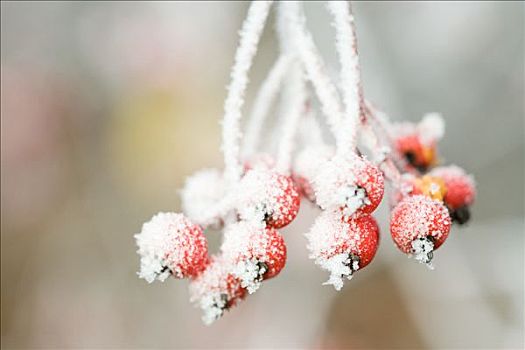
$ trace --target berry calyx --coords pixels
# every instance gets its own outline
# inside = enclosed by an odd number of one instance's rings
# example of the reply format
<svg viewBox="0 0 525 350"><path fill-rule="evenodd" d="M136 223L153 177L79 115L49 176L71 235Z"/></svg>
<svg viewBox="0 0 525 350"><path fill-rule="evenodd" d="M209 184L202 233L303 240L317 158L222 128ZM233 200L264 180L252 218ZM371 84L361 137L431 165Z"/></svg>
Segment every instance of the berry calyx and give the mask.
<svg viewBox="0 0 525 350"><path fill-rule="evenodd" d="M265 228L257 226L247 222L238 222L229 226L225 232L224 239L221 250L225 258L233 264L233 274L241 281L241 285L248 290L250 294L256 291L260 286L262 281L275 277L284 267L286 262L287 252L286 246L283 237L274 229L269 227Z"/></svg>
<svg viewBox="0 0 525 350"><path fill-rule="evenodd" d="M291 178L273 171L253 169L247 172L241 181L239 191L240 200L237 208L241 219L275 228L281 228L287 225L293 221L297 215L300 205L300 197L294 183Z"/></svg>
<svg viewBox="0 0 525 350"><path fill-rule="evenodd" d="M404 199L392 210L390 228L392 238L399 249L406 254L413 254L415 259L420 262L425 263L430 267L433 256L433 251L439 248L445 241L448 236L451 225L451 220L447 208L440 202L432 199L424 195L414 195Z"/></svg>
<svg viewBox="0 0 525 350"><path fill-rule="evenodd" d="M344 278L351 279L355 272L362 269L368 265L374 257L378 247L379 241L379 228L374 218L370 215L366 215L346 220L341 217L340 213L331 211L325 211L318 217L310 230L306 235L311 258L322 268L330 272L330 279L323 284L333 285L336 290L340 290L343 286Z"/></svg>
<svg viewBox="0 0 525 350"><path fill-rule="evenodd" d="M163 281L170 275L179 278L185 278L194 277L206 268L208 261L208 252L207 241L200 226L194 224L182 214L176 213L158 213L149 221L143 224L141 233L135 235L139 255L141 256L139 276L150 283L156 280Z"/></svg>

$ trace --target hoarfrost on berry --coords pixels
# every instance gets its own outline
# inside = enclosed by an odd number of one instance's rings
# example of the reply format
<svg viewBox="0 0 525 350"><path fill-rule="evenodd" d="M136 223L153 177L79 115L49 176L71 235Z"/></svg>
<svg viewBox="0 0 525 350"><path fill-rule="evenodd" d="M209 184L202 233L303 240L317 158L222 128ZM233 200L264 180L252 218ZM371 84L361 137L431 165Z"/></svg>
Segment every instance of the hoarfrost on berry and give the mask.
<svg viewBox="0 0 525 350"><path fill-rule="evenodd" d="M139 276L150 283L155 280L164 281L171 274L178 278L182 278L195 276L204 269L208 261L208 252L206 239L201 228L188 220L184 215L176 213L158 213L149 221L143 224L142 231L135 236L138 247L138 252L141 257Z"/></svg>
<svg viewBox="0 0 525 350"><path fill-rule="evenodd" d="M293 182L290 177L269 170L261 169L254 169L248 171L242 179L240 183L238 204L237 205L240 217L244 220L263 226L268 225L272 227L279 228L283 227L290 223L296 216L298 212L300 204L300 199L299 194Z"/></svg>

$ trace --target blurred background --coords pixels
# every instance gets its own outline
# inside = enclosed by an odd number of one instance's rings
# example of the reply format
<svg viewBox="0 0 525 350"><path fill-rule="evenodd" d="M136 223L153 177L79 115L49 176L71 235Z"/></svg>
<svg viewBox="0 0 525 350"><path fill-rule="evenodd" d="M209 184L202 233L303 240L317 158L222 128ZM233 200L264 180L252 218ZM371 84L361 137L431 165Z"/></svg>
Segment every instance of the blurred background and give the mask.
<svg viewBox="0 0 525 350"><path fill-rule="evenodd" d="M287 269L210 328L202 325L199 311L188 303L187 281L172 281L150 285L136 277L139 262L133 236L156 211L179 210L178 191L187 175L203 167L222 167L219 121L240 25L248 7L246 2L1 2L1 348L373 348L524 348L524 4L519 2L388 2L357 2L355 7L365 93L394 119L418 120L427 111L441 111L448 127L439 149L446 162L459 164L475 175L479 194L468 227L454 227L448 242L436 255L434 272L408 259L394 248L388 233L388 209L384 203L378 214L384 236L375 261L339 292L320 284L328 277L308 260L303 235L318 213L305 203L297 220L283 231L289 248ZM308 24L328 63L337 70L332 28L322 3L307 3ZM251 80L248 104L277 53L272 16L264 35Z"/></svg>

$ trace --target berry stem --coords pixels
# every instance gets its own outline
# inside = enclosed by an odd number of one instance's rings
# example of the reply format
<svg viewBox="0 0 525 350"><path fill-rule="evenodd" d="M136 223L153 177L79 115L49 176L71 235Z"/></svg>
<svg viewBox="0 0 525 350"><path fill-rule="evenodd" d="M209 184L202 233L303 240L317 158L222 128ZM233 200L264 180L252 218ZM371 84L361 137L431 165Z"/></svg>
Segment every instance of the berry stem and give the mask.
<svg viewBox="0 0 525 350"><path fill-rule="evenodd" d="M224 115L222 125L222 149L224 157L225 167L225 177L230 186L235 183L240 179L242 172L242 168L240 160L240 152L239 141L242 136L240 125L240 120L242 116L241 111L244 101L244 97L248 82L248 72L251 67L269 11L272 1L254 1L251 4L246 18L242 26L240 33L240 42L235 55L235 59L231 74L231 80L224 106Z"/></svg>
<svg viewBox="0 0 525 350"><path fill-rule="evenodd" d="M327 119L328 124L336 139L336 143L340 145L341 133L340 122L342 119L343 112L338 93L334 84L326 71L326 66L314 42L311 34L306 28L304 15L301 11L298 16L290 19L290 24L292 31L291 35L296 44L299 56L304 66L307 78L312 84L316 94L321 104L321 108ZM283 7L295 6L294 2L282 2Z"/></svg>
<svg viewBox="0 0 525 350"><path fill-rule="evenodd" d="M340 154L345 154L349 152L354 152L357 140L357 130L359 126L359 120L362 113L363 96L359 64L359 58L357 48L357 41L354 22L354 17L349 3L340 1L327 1L327 7L334 19L334 25L336 32L336 46L341 68L341 86L344 105L344 117L341 122L341 127L344 132L341 132L340 142L337 152Z"/></svg>
<svg viewBox="0 0 525 350"><path fill-rule="evenodd" d="M244 139L243 153L245 157L252 155L258 148L262 126L277 95L281 86L282 82L286 75L288 69L293 60L293 55L289 54L281 54L274 64L261 86L257 94L248 122Z"/></svg>
<svg viewBox="0 0 525 350"><path fill-rule="evenodd" d="M277 162L276 165L277 170L285 174L289 173L296 132L298 128L298 123L305 109L306 94L306 90L303 67L298 61L291 65L284 87L282 95L283 107L281 110L282 129L278 146ZM287 4L281 2L278 7L277 30L282 54L288 54L296 51L296 43L293 39L294 29L292 23L298 21L302 8L298 2Z"/></svg>

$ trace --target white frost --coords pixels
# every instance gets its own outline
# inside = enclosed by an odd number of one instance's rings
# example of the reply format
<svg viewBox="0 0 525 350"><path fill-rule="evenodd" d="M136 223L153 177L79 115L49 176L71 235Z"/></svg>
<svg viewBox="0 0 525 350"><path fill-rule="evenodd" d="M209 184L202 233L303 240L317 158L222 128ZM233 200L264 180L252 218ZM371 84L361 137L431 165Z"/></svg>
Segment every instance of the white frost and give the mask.
<svg viewBox="0 0 525 350"><path fill-rule="evenodd" d="M219 319L224 313L226 306L226 297L218 293L214 293L203 296L200 300L200 307L203 311L202 321L207 325L212 324L215 320Z"/></svg>
<svg viewBox="0 0 525 350"><path fill-rule="evenodd" d="M246 261L240 261L234 268L233 273L236 277L240 279L242 287L247 289L250 294L253 294L260 286L263 279L263 276L267 269L263 264L260 264L257 260L253 259Z"/></svg>
<svg viewBox="0 0 525 350"><path fill-rule="evenodd" d="M415 259L420 263L425 264L430 269L434 269L432 262L432 256L434 248L434 244L431 240L424 238L414 239L411 244L413 253L412 256Z"/></svg>
<svg viewBox="0 0 525 350"><path fill-rule="evenodd" d="M345 218L349 218L360 208L371 203L369 199L366 195L366 191L361 187L355 186L350 185L339 190L335 195L336 197L335 202L343 208L343 214Z"/></svg>
<svg viewBox="0 0 525 350"><path fill-rule="evenodd" d="M320 267L330 272L330 276L328 280L322 285L333 285L337 291L341 290L343 286L343 279L345 278L349 280L352 278L353 272L359 269L359 265L358 260L352 260L349 254L345 253L335 255L328 259L319 260L318 263Z"/></svg>

